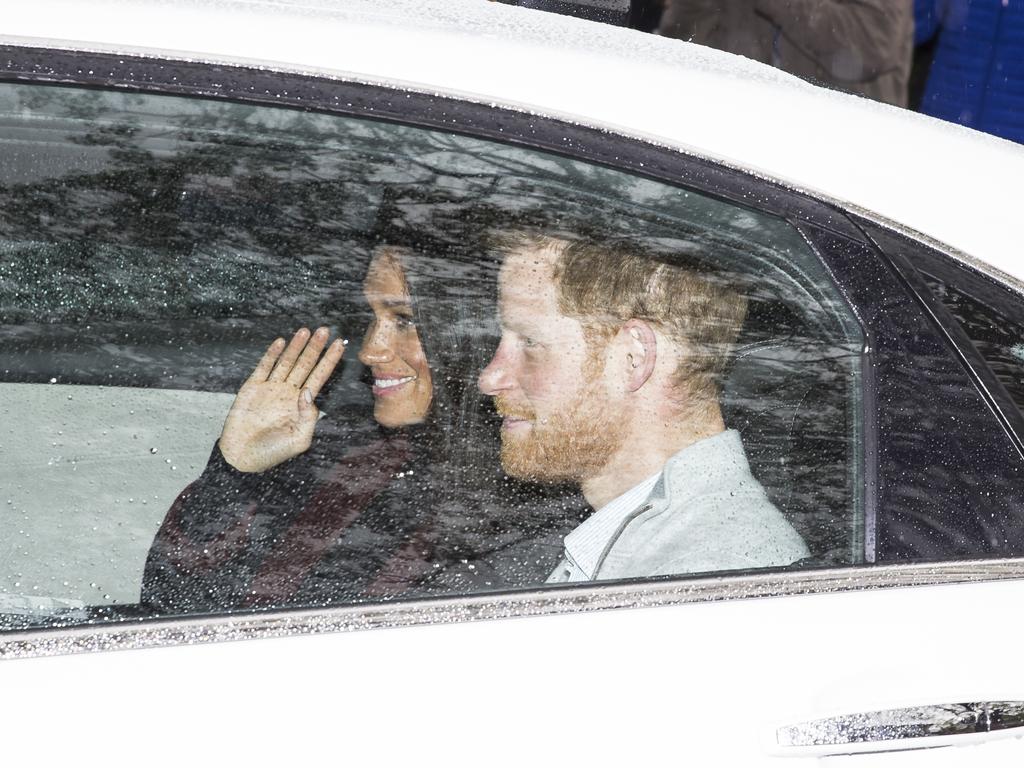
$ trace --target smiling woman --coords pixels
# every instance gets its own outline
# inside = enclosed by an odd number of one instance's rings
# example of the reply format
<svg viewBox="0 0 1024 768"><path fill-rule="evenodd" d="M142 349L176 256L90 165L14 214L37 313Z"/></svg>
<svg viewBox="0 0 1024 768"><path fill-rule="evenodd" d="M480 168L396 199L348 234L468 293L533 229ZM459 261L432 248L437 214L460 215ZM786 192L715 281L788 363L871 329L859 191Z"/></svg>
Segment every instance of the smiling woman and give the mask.
<svg viewBox="0 0 1024 768"><path fill-rule="evenodd" d="M375 253L364 284L365 295L375 318L367 330L359 357L360 361L371 368L373 378L374 418L383 426L394 427L420 423L426 418L431 403L433 387L430 370L414 320L414 312L401 259L402 255L397 249L381 248Z"/></svg>

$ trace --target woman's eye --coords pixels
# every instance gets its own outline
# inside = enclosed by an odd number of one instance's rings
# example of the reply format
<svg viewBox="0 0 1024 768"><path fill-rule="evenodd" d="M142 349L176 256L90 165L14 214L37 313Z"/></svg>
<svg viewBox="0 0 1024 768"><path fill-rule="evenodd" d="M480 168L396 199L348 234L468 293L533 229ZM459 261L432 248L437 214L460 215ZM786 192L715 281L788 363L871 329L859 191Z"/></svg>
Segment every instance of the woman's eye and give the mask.
<svg viewBox="0 0 1024 768"><path fill-rule="evenodd" d="M538 346L538 342L534 339L529 337L523 337L522 342L524 348L533 348Z"/></svg>
<svg viewBox="0 0 1024 768"><path fill-rule="evenodd" d="M398 328L405 330L415 328L415 322L411 316L396 315L395 323Z"/></svg>

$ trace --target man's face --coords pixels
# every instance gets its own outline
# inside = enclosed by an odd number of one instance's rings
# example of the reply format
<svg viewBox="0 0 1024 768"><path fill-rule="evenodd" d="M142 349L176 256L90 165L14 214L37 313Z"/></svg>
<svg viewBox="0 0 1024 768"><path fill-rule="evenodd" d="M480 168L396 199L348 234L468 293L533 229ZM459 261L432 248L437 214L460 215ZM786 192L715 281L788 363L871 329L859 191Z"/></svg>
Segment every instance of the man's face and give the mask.
<svg viewBox="0 0 1024 768"><path fill-rule="evenodd" d="M553 252L523 251L508 255L499 277L499 307L502 335L497 351L478 379L481 391L494 397L498 412L504 417L501 430L502 462L505 471L515 477L549 481L582 481L604 465L619 444L615 428L614 403L609 402L603 380L604 359L589 348L580 321L559 312L557 288L552 277Z"/></svg>

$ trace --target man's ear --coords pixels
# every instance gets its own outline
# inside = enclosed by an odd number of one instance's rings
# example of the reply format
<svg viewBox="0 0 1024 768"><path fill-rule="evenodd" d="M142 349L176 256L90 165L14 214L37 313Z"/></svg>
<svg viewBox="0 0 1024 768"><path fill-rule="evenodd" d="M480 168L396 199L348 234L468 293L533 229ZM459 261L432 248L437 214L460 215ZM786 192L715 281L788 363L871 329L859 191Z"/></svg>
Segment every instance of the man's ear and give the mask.
<svg viewBox="0 0 1024 768"><path fill-rule="evenodd" d="M643 320L631 319L620 328L619 335L626 354L627 390L631 392L638 391L650 378L654 371L657 358L657 338L651 326Z"/></svg>

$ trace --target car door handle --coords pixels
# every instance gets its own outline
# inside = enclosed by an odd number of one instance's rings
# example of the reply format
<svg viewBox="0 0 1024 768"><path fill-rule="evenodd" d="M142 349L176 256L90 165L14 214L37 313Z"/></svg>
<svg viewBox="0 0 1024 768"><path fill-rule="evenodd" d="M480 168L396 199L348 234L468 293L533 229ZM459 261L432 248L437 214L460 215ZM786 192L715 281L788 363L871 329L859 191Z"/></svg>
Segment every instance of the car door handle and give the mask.
<svg viewBox="0 0 1024 768"><path fill-rule="evenodd" d="M866 712L814 720L779 728L776 733L779 747L821 747L851 745L867 745L874 742L894 750L914 748L913 740L919 738L979 734L1024 727L1024 701L991 701L981 702L921 706ZM901 745L891 742L910 741Z"/></svg>

